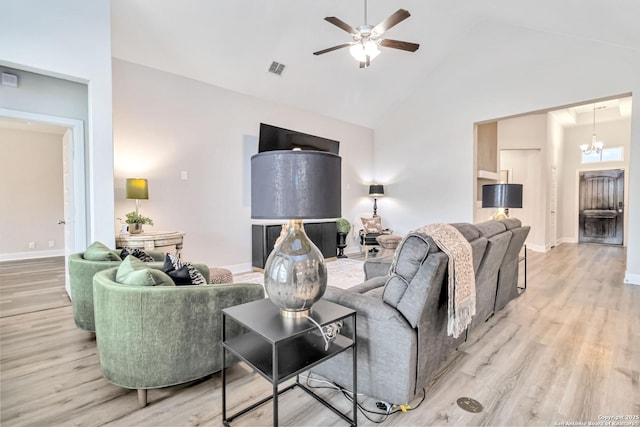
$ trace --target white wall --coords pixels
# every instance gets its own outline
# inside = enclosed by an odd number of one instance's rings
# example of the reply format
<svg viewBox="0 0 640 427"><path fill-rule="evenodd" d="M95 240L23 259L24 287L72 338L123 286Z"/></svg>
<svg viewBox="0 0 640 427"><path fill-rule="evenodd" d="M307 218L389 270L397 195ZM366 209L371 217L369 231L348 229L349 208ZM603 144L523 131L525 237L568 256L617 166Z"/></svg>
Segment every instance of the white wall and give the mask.
<svg viewBox="0 0 640 427"><path fill-rule="evenodd" d="M0 65L31 71L88 84L88 139L86 152L88 167L89 240L99 240L109 245L114 245L113 224L113 166L111 78L110 11L109 0L60 0L53 2L45 0L23 0L10 2L3 2L0 17Z"/></svg>
<svg viewBox="0 0 640 427"><path fill-rule="evenodd" d="M237 271L250 266L251 258L250 180L250 156L256 153L260 122L266 123L340 141L340 154L342 158L342 216L351 219L362 210L369 211L372 201L367 195L373 167L373 132L369 129L268 102L197 81L119 60L113 59L115 175L115 217L122 217L134 208L134 201L125 199L124 185L127 177L147 177L149 185L149 200L142 202L142 214L154 220L153 230L178 230L186 232L183 257L188 260L229 267ZM112 217L112 229L120 230L119 222ZM181 171L188 172L188 181L181 180Z"/></svg>
<svg viewBox="0 0 640 427"><path fill-rule="evenodd" d="M0 159L0 202L1 207L0 236L0 255L7 255L30 252L47 253L54 251L59 255L64 254L64 228L56 222L64 218L62 170L63 159L62 144L62 137L56 134L0 128L0 152L3 153ZM29 242L35 242L35 248L29 248ZM54 246L50 247L48 241L54 241Z"/></svg>
<svg viewBox="0 0 640 427"><path fill-rule="evenodd" d="M386 212L397 230L405 232L430 222L473 221L473 124L499 118L615 95L640 92L640 56L637 51L619 46L557 34L523 30L493 22L480 22L473 29L473 37L466 38L441 66L423 77L422 83L405 102L384 114L386 120L375 127L376 176L381 183L387 184L400 201ZM640 281L640 184L630 189L627 265L627 278ZM630 159L630 182L634 183L634 176L640 173L640 96L633 99Z"/></svg>
<svg viewBox="0 0 640 427"><path fill-rule="evenodd" d="M527 239L528 248L539 251L544 251L546 246L546 223L545 218L547 193L545 189L547 178L546 172L547 166L547 119L546 114L535 114L498 121L498 142L500 170L507 170L511 171L510 183L523 184L523 209L510 209L510 216L517 217L525 224L532 227Z"/></svg>
<svg viewBox="0 0 640 427"><path fill-rule="evenodd" d="M541 150L535 149L503 150L500 155L500 169L513 171L511 183L523 184L523 208L515 208L509 209L509 216L520 219L523 225L529 225L531 229L526 241L529 249L541 252L545 251L545 235L546 225L544 219L545 208L544 210L545 193L541 178L543 166Z"/></svg>
<svg viewBox="0 0 640 427"><path fill-rule="evenodd" d="M547 114L548 154L547 158L549 167L549 173L552 173L551 169L555 167L556 177L556 195L555 206L552 206L552 194L549 192L549 208L546 213L547 223L546 244L547 248L555 246L561 242L559 236L561 236L560 229L560 223L562 218L565 214L560 208L561 202L565 196L565 191L562 177L565 169L563 152L564 144L564 129L560 121L552 112ZM548 187L547 191L551 192L552 178L549 174ZM555 207L555 226L554 228L551 212Z"/></svg>
<svg viewBox="0 0 640 427"><path fill-rule="evenodd" d="M81 120L86 123L88 119L88 88L86 84L30 72L9 67L0 66L0 72L5 72L17 75L19 83L18 88L0 86L0 107L14 110Z"/></svg>
<svg viewBox="0 0 640 427"><path fill-rule="evenodd" d="M627 196L630 184L629 177L629 165L631 121L627 117L626 119L601 123L597 125L597 132L598 140L603 141L606 147L624 146L624 162L606 162L595 164L581 164L581 156L580 145L591 141L593 129L591 124L566 128L564 134L564 172L562 177L564 192L561 202L562 220L559 230L563 241L572 242L578 242L579 179L579 172L590 170L625 169L625 194ZM624 243L627 244L629 219L629 212L627 208L624 220Z"/></svg>

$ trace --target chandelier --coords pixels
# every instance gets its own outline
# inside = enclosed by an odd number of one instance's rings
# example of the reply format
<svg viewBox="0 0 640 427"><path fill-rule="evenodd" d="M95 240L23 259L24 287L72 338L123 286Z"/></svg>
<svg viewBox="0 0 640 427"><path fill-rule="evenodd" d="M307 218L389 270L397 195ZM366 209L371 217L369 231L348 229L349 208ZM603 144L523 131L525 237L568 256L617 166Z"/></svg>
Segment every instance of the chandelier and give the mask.
<svg viewBox="0 0 640 427"><path fill-rule="evenodd" d="M597 141L596 133L595 128L595 115L596 107L594 103L593 108L593 128L592 139L591 144L584 144L580 145L580 148L584 154L599 153L603 150L603 141Z"/></svg>

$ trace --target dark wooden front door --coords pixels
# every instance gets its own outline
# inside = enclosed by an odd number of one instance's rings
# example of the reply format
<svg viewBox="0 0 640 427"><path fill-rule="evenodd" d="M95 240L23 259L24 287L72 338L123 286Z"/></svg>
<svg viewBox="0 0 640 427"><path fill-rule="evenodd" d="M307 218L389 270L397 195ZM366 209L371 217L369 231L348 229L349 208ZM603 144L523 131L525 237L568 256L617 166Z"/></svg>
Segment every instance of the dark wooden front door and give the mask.
<svg viewBox="0 0 640 427"><path fill-rule="evenodd" d="M615 244L619 245L623 244L624 186L624 171L619 169L613 170L591 171L580 172L579 195L579 242L590 243Z"/></svg>

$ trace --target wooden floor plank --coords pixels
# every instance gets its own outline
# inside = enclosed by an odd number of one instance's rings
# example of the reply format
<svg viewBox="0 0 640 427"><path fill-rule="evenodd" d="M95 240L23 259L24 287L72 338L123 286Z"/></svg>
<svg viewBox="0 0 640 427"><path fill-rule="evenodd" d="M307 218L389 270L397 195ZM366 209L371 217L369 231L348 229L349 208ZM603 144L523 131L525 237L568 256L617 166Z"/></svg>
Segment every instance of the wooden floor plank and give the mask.
<svg viewBox="0 0 640 427"><path fill-rule="evenodd" d="M624 284L625 248L611 246L563 244L544 254L528 251L527 291L472 332L467 340L430 382L424 402L411 411L390 416L380 424L390 426L418 426L431 425L454 426L546 426L565 421L580 423L597 422L599 415L640 414L640 287ZM149 406L140 410L137 406L136 392L112 385L101 376L94 335L75 328L71 306L64 290L64 259L59 258L0 263L0 424L9 426L221 426L221 377L219 373L192 383L148 391ZM342 426L344 422L298 388L281 395L279 402L281 425ZM229 370L229 401L232 412L269 394L272 385L241 364ZM266 426L272 423L273 405L269 403L234 421L233 426ZM348 414L351 406L338 390L320 389L319 393ZM467 413L456 404L458 397L472 397L485 407L481 413ZM367 409L375 410L375 400L363 396L359 399ZM359 425L375 425L358 413Z"/></svg>

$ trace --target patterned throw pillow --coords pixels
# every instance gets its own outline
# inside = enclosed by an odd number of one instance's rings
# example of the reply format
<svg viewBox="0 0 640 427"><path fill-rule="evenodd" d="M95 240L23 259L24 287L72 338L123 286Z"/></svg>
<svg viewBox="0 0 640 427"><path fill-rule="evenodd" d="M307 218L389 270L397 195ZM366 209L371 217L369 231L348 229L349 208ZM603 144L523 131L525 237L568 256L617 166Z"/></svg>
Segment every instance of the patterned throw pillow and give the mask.
<svg viewBox="0 0 640 427"><path fill-rule="evenodd" d="M362 224L363 222L363 227L366 234L373 233L382 233L382 228L381 221L380 217L374 217L372 218L361 218Z"/></svg>
<svg viewBox="0 0 640 427"><path fill-rule="evenodd" d="M187 262L183 263L179 258L172 254L167 253L163 267L163 271L168 274L173 278L173 276L180 276L180 278L175 280L176 285L185 285L189 284L196 285L207 284L205 277L191 264ZM189 274L190 279L190 283L184 283L183 277L184 273L184 268L186 268Z"/></svg>
<svg viewBox="0 0 640 427"><path fill-rule="evenodd" d="M137 248L124 247L121 252L120 256L123 261L129 254L139 259L144 262L155 262L154 258L150 256L147 252L141 249Z"/></svg>

